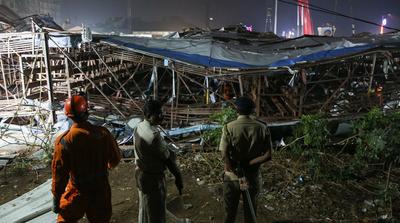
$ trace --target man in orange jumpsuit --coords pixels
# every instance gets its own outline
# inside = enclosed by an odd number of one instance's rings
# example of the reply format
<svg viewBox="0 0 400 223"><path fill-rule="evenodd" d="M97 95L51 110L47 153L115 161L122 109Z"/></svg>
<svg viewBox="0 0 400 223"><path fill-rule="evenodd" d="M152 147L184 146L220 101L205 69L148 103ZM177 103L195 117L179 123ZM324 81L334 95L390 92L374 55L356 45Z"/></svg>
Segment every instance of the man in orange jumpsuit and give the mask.
<svg viewBox="0 0 400 223"><path fill-rule="evenodd" d="M53 211L58 214L57 223L76 222L83 217L85 213L89 222L98 223L104 223L109 222L112 214L111 201L111 191L108 179L108 170L116 166L119 162L121 158L121 154L117 144L114 138L106 128L92 125L87 121L88 117L88 104L86 98L82 96L76 95L66 100L64 109L67 116L74 122L70 129L57 138L55 142L55 148L52 163L52 182L53 204Z"/></svg>

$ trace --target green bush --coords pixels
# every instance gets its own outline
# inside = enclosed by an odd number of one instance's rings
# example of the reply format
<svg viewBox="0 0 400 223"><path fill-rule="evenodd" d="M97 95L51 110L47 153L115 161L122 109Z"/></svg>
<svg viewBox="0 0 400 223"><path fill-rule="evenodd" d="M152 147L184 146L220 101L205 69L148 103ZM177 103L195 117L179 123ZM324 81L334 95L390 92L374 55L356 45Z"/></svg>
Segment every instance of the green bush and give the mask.
<svg viewBox="0 0 400 223"><path fill-rule="evenodd" d="M319 177L338 179L347 179L357 176L362 177L367 167L373 164L384 164L385 169L391 164L397 165L400 164L400 112L396 112L385 114L380 109L374 108L366 114L353 122L353 135L351 144L355 150L354 155L349 155L344 161L342 157L338 157L334 154L340 151L334 151L330 143L331 136L328 127L328 121L322 114L310 115L302 115L301 122L294 130L294 137L295 143L290 143L290 146L295 155L302 157L307 166L307 170L311 175L315 179ZM340 165L334 162L340 160Z"/></svg>
<svg viewBox="0 0 400 223"><path fill-rule="evenodd" d="M303 115L301 118L301 126L303 131L304 137L304 144L312 149L317 150L324 150L324 149L329 141L330 137L330 133L328 129L328 122L325 117L321 114L318 114L314 115Z"/></svg>
<svg viewBox="0 0 400 223"><path fill-rule="evenodd" d="M400 146L400 112L396 112L385 114L377 108L374 108L360 119L354 122L354 127L353 132L357 135L356 142L355 163L362 167L372 163L385 163L387 165L391 163L398 164L400 155L399 144Z"/></svg>
<svg viewBox="0 0 400 223"><path fill-rule="evenodd" d="M210 130L205 132L202 136L206 143L210 145L211 146L218 146L221 138L222 132L222 126L223 126L237 118L237 114L236 110L230 107L226 107L219 112L214 114L210 116L209 121L213 123L215 123L221 125L221 127Z"/></svg>
<svg viewBox="0 0 400 223"><path fill-rule="evenodd" d="M292 139L297 141L291 144L292 151L298 156L304 157L307 168L307 170L314 180L318 178L325 172L324 168L325 164L324 165L323 155L325 151L326 147L330 140L330 133L328 129L328 122L324 115L320 114L316 114L314 115L302 115L300 124L294 129L294 139Z"/></svg>

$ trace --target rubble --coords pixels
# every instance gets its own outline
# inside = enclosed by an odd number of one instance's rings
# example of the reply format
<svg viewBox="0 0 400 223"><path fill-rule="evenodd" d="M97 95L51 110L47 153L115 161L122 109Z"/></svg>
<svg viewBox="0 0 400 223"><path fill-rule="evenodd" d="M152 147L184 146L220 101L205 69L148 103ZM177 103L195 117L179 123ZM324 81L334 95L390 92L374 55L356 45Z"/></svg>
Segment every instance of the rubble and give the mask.
<svg viewBox="0 0 400 223"><path fill-rule="evenodd" d="M209 117L231 103L236 98L243 95L250 95L257 105L256 114L261 121L266 121L271 129L278 129L278 136L286 134L285 127L296 125L303 114L325 113L332 120L352 119L373 107L380 107L386 112L399 110L399 32L376 36L335 38L308 36L283 40L271 34L248 33L238 26L209 31L197 29L187 30L176 35L162 38L144 38L129 36L115 36L93 35L92 43L82 43L82 37L79 33L58 32L62 29L47 18L38 16L19 24L12 24L8 18L7 33L0 33L0 53L0 171L22 155L27 155L29 160L42 161L52 153L52 144L57 136L69 128L71 124L62 113L63 100L72 94L84 92L90 103L91 122L106 127L115 137L120 145L125 160L130 161L134 155L133 148L133 131L142 118L142 108L146 99L157 98L164 102L165 112L162 135L168 139L177 153L182 172L191 173L195 185L207 189L214 199L202 206L213 206L212 202L221 203L222 163L219 153L214 150L206 153L202 143L201 132L221 127L209 121ZM352 195L354 188L349 185L314 184L304 172L289 166L296 162L291 156L275 160L263 171L263 189L260 195L264 210L276 216L291 218L297 217L310 221L353 221L371 217L371 212L376 212L381 220L392 218L384 211L382 201ZM47 200L40 210L34 211L37 222L54 217L49 213ZM339 122L335 136L351 133L351 124ZM40 163L29 166L33 170L44 168L45 164ZM277 142L287 149L288 144L281 138L276 138ZM46 26L59 31L44 32ZM356 203L346 202L346 194ZM214 217L210 216L208 221L214 221Z"/></svg>
<svg viewBox="0 0 400 223"><path fill-rule="evenodd" d="M195 30L183 32L181 38L145 38L125 36L108 36L94 35L90 46L84 44L79 47L73 43L79 42L81 37L77 34L41 33L44 23L36 22L31 33L1 33L0 40L10 43L0 48L2 66L0 78L0 113L8 117L33 117L31 125L19 126L7 125L8 130L17 130L17 138L25 137L18 134L29 131L35 134L53 134L49 128L43 129L36 126L51 126L60 132L69 126L62 122L62 102L68 95L82 91L87 94L91 107L92 116L96 118L96 123L103 124L111 130L121 144L131 144L132 130L140 118L145 98L160 98L165 104L166 110L164 128L169 130L168 135L173 138L184 137L188 134L204 131L218 126L206 124L210 115L229 104L231 100L243 94L251 95L257 103L257 116L262 120L276 123L277 121L296 122L301 115L322 111L333 117L339 118L358 113L360 109L366 110L374 106L379 106L386 109L396 109L398 95L396 74L399 72L395 66L398 56L395 49L386 47L398 42L397 33L388 34L366 38L350 37L341 39L316 37L303 37L291 40L283 40L261 35L238 31L240 27L234 27L213 31ZM383 101L376 94L375 89L384 84ZM48 53L50 63L45 63L36 56ZM380 47L393 52L389 55L375 50ZM231 44L239 39L248 39L247 43ZM13 75L16 71L22 73L24 78ZM197 59L207 55L207 62ZM68 55L61 48L71 49ZM188 57L180 58L181 53L186 53ZM47 69L52 72L36 73ZM164 46L163 50L159 50L156 46ZM36 144L28 138L29 144ZM206 53L212 49L213 54Z"/></svg>

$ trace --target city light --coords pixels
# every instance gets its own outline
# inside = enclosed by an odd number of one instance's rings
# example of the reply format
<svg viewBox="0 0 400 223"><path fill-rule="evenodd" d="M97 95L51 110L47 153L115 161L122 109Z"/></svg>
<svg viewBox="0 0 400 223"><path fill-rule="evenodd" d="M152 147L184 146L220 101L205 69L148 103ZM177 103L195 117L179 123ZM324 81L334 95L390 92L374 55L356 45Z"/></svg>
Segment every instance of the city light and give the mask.
<svg viewBox="0 0 400 223"><path fill-rule="evenodd" d="M253 32L253 25L248 25L250 26L245 25L244 27L245 27L247 31L252 32Z"/></svg>
<svg viewBox="0 0 400 223"><path fill-rule="evenodd" d="M382 16L382 21L380 29L380 34L383 34L384 32L384 26L386 26L387 22L387 18L383 17Z"/></svg>
<svg viewBox="0 0 400 223"><path fill-rule="evenodd" d="M281 36L285 38L294 38L296 33L295 34L295 30L292 28L291 30L285 31L287 30L282 31L282 35Z"/></svg>

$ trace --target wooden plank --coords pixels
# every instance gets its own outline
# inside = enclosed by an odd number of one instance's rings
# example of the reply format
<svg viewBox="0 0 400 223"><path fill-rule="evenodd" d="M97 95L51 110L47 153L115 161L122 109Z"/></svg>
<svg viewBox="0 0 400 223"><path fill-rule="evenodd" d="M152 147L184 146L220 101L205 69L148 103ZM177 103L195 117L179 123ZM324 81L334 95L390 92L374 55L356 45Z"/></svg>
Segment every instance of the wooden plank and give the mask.
<svg viewBox="0 0 400 223"><path fill-rule="evenodd" d="M43 214L51 210L52 202L52 194L50 193L51 187L51 178L41 185L17 198L7 203L0 206L0 216L1 222L25 222Z"/></svg>
<svg viewBox="0 0 400 223"><path fill-rule="evenodd" d="M57 216L58 215L51 211L47 212L46 213L35 218L26 222L27 223L52 223L56 222Z"/></svg>

